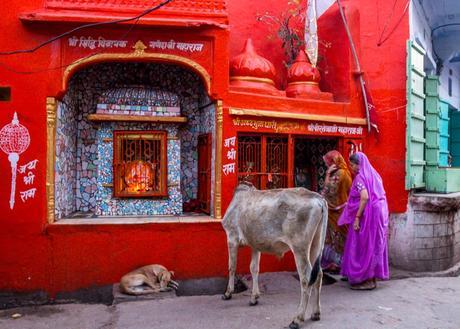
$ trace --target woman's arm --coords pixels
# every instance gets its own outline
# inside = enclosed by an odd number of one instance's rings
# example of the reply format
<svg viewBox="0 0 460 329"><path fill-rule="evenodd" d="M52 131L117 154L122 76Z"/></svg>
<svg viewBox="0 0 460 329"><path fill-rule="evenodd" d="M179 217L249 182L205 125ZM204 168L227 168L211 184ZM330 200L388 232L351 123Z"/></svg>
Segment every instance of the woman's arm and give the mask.
<svg viewBox="0 0 460 329"><path fill-rule="evenodd" d="M359 208L357 212L353 226L354 230L358 231L360 228L360 219L363 213L369 198L368 192L367 189L363 188L360 192L360 201Z"/></svg>
<svg viewBox="0 0 460 329"><path fill-rule="evenodd" d="M326 172L325 183L325 185L329 184L330 180L331 177L330 177L332 173L338 169L336 165L334 164L329 167L328 168Z"/></svg>
<svg viewBox="0 0 460 329"><path fill-rule="evenodd" d="M334 179L333 175L337 175L337 173L336 173L338 169L336 165L332 165L327 169L324 183L324 187L321 193L326 199L330 199L328 200L329 202L331 198L333 199L336 194L337 190L337 183L338 179Z"/></svg>

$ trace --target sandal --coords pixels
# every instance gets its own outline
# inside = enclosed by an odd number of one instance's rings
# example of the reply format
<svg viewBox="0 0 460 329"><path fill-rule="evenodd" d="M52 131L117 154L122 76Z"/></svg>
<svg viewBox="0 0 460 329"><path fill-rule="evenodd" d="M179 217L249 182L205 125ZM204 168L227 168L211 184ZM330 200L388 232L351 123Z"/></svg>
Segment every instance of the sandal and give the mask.
<svg viewBox="0 0 460 329"><path fill-rule="evenodd" d="M373 280L369 280L360 284L352 285L349 287L353 290L372 290L376 288L376 284Z"/></svg>

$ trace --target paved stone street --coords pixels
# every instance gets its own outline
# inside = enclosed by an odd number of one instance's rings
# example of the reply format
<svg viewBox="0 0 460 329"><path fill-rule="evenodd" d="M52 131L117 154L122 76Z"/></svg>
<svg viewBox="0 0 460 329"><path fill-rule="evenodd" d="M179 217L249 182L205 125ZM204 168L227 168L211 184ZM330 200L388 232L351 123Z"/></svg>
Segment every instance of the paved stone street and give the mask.
<svg viewBox="0 0 460 329"><path fill-rule="evenodd" d="M12 309L0 311L0 328L11 329L41 329L50 328L81 329L150 329L154 328L177 329L217 329L286 328L296 310L299 299L299 284L291 273L270 273L261 275L261 289L263 293L258 306L248 307L249 291L235 295L231 301L223 301L219 295L213 296L174 297L154 300L121 303L114 306L79 304L58 305ZM332 285L324 286L322 293L322 318L320 322L307 321L302 328L339 328L344 329L379 328L460 329L460 277L448 278L413 278L396 280L380 283L378 289L373 291L351 291L345 282L339 281ZM14 313L21 313L22 317L15 319L11 318Z"/></svg>

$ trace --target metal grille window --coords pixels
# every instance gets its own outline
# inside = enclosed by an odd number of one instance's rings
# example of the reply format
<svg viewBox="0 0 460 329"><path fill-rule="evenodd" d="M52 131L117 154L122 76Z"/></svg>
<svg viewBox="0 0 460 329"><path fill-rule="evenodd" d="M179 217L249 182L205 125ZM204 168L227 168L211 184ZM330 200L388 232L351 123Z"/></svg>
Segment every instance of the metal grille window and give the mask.
<svg viewBox="0 0 460 329"><path fill-rule="evenodd" d="M167 133L164 131L114 131L114 170L113 174L114 180L114 197L144 197L167 196L167 155L166 151Z"/></svg>
<svg viewBox="0 0 460 329"><path fill-rule="evenodd" d="M239 181L249 181L255 186L260 189L266 189L283 188L288 187L288 138L280 136L238 136L238 177Z"/></svg>
<svg viewBox="0 0 460 329"><path fill-rule="evenodd" d="M288 142L287 138L275 137L266 137L266 166L267 178L266 187L267 189L282 188L288 187Z"/></svg>
<svg viewBox="0 0 460 329"><path fill-rule="evenodd" d="M259 189L261 188L261 150L262 138L259 136L238 136L238 181L250 181L253 185Z"/></svg>

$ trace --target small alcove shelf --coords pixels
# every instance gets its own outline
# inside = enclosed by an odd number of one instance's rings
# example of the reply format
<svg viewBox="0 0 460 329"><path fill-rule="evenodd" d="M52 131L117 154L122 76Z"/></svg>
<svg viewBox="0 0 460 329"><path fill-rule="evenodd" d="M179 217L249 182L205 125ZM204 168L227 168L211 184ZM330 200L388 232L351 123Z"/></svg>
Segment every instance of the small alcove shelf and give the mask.
<svg viewBox="0 0 460 329"><path fill-rule="evenodd" d="M170 123L187 123L187 117L179 116L144 116L132 115L110 114L100 114L94 113L96 114L89 114L87 118L89 121L98 122L114 121L135 122L149 122Z"/></svg>

